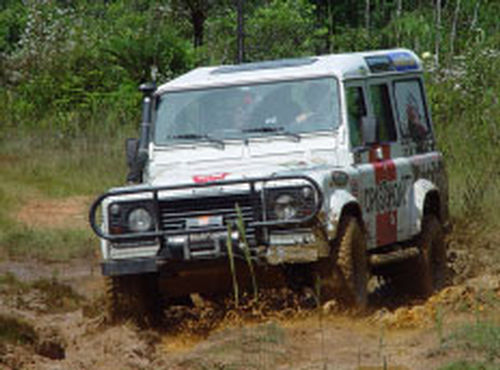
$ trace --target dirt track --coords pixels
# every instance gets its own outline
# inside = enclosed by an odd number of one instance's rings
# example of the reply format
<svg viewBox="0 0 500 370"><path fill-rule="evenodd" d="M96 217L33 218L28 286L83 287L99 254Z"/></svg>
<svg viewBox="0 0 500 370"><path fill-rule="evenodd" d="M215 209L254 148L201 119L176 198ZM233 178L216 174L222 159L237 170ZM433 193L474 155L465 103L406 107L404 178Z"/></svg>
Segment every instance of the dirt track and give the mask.
<svg viewBox="0 0 500 370"><path fill-rule="evenodd" d="M96 261L81 260L55 264L42 264L36 261L4 261L0 263L0 276L10 272L10 279L0 284L0 317L13 317L26 323L28 334L22 344L0 343L0 368L55 369L315 369L387 369L433 369L457 359L482 355L450 344L447 338L458 324L479 319L500 321L500 267L489 253L498 249L498 234L476 243L472 249L468 237L455 233L450 242L450 266L455 273L454 284L425 301L410 301L387 293L371 295L369 311L361 315L347 312L332 304L319 309L289 303L302 298L284 290L263 291L259 307L244 307L236 310L227 305L223 307L199 299L193 308L172 307L168 310L165 324L156 330L139 329L131 323L111 326L104 322L103 282ZM494 361L500 367L500 359Z"/></svg>

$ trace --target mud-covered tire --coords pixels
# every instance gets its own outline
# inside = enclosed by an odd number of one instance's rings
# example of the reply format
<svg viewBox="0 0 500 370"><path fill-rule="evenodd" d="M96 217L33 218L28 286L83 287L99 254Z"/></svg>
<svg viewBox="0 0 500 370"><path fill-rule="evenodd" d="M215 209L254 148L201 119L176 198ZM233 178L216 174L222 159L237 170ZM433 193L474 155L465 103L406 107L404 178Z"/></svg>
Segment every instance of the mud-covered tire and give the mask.
<svg viewBox="0 0 500 370"><path fill-rule="evenodd" d="M141 326L155 326L161 323L163 314L162 299L158 286L158 279L156 274L138 274L136 275L129 275L109 277L106 278L107 290L107 313L108 321L113 324L130 320Z"/></svg>
<svg viewBox="0 0 500 370"><path fill-rule="evenodd" d="M326 301L332 299L338 299L345 305L362 309L366 308L368 295L367 290L369 272L366 251L366 237L357 219L351 216L347 216L341 223L338 236L332 247L332 250L328 262L321 268L320 277L320 296L322 301Z"/></svg>
<svg viewBox="0 0 500 370"><path fill-rule="evenodd" d="M435 215L431 214L424 217L422 224L422 229L417 241L420 254L415 265L415 277L410 286L412 292L424 297L428 296L444 287L447 281L447 264L446 249L444 239L444 233L441 224Z"/></svg>
<svg viewBox="0 0 500 370"><path fill-rule="evenodd" d="M448 279L447 259L443 228L437 217L433 213L423 217L421 231L416 241L420 253L416 260L405 261L403 272L392 276L390 280L398 292L424 298L443 288L446 284Z"/></svg>

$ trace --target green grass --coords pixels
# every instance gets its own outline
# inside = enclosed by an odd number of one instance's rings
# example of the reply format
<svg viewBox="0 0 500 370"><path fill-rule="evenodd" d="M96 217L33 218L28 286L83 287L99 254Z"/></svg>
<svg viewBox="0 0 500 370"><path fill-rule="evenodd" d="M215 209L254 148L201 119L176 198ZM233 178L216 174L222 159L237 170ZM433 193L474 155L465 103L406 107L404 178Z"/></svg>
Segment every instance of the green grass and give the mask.
<svg viewBox="0 0 500 370"><path fill-rule="evenodd" d="M488 364L477 362L471 361L461 360L459 361L453 362L444 366L445 367L440 367L439 370L494 370L498 369L498 366L493 364Z"/></svg>
<svg viewBox="0 0 500 370"><path fill-rule="evenodd" d="M97 238L92 235L90 230L70 229L55 230L49 229L35 229L18 225L10 230L0 232L0 246L7 257L21 259L25 258L32 259L37 259L46 262L50 262L65 261L74 258L91 258L94 254L98 242Z"/></svg>
<svg viewBox="0 0 500 370"><path fill-rule="evenodd" d="M500 174L498 169L500 165L500 145L489 132L490 127L473 127L473 121L451 125L438 129L438 144L444 152L449 178L450 208L451 213L455 218L466 219L473 217L479 218L483 221L494 222L498 225L498 217L500 213L496 205L500 203Z"/></svg>
<svg viewBox="0 0 500 370"><path fill-rule="evenodd" d="M440 368L442 370L453 370L486 369L497 369L499 365L500 353L500 324L489 321L477 321L476 323L464 325L456 329L446 338L445 343L446 348L454 348L459 349L463 352L466 359L458 359Z"/></svg>
<svg viewBox="0 0 500 370"><path fill-rule="evenodd" d="M124 129L121 133L106 139L95 134L75 138L70 136L54 137L42 132L29 132L23 137L6 133L0 136L0 159L3 163L0 170L0 175L2 179L0 186L4 193L16 193L29 191L51 197L61 197L77 195L91 195L117 185L124 183L126 171L124 151L124 140L130 130Z"/></svg>
<svg viewBox="0 0 500 370"><path fill-rule="evenodd" d="M89 229L83 230L70 227L60 230L30 227L16 220L16 215L29 198L55 198L82 195L96 195L111 187L124 184L126 170L123 141L131 129L124 129L121 133L105 139L96 134L90 134L85 137L69 137L50 135L42 131L37 131L14 133L10 131L0 131L0 212L0 258L34 258L46 261L62 261L74 258L86 258L92 255L98 242Z"/></svg>
<svg viewBox="0 0 500 370"><path fill-rule="evenodd" d="M500 67L500 59L494 54L489 54L476 50L472 50L465 55L464 66L454 65L456 75L437 73L427 76L427 91L431 105L438 146L444 154L449 177L450 210L454 219L466 221L474 219L487 226L494 227L500 226L500 210L497 206L500 202L500 105L497 98L500 94L500 80L497 76L497 72Z"/></svg>
<svg viewBox="0 0 500 370"><path fill-rule="evenodd" d="M481 321L474 324L469 324L457 330L450 338L451 341L456 342L457 345L465 349L470 350L484 354L484 355L489 362L500 358L500 325L490 322L481 322Z"/></svg>

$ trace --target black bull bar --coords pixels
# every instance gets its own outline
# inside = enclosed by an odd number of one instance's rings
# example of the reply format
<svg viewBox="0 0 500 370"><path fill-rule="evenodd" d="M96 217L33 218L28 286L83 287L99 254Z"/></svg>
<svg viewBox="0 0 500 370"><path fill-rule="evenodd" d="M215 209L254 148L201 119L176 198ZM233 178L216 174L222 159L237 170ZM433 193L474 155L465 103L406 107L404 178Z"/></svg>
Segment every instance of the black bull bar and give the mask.
<svg viewBox="0 0 500 370"><path fill-rule="evenodd" d="M249 196L260 202L261 210L266 210L266 196L259 196L259 190L257 190L257 184L261 184L261 190L267 190L273 188L265 188L265 184L271 182L284 182L292 180L301 180L312 186L316 194L314 208L311 213L303 217L286 220L265 220L261 217L257 220L251 221L245 224L246 227L262 228L263 227L282 227L307 224L313 221L321 208L323 200L323 196L321 190L316 181L309 177L304 175L286 175L288 176L264 177L246 179L214 181L203 183L182 184L170 186L146 186L133 189L126 189L110 191L99 196L90 207L89 216L90 225L95 234L101 238L113 242L130 242L146 238L164 237L197 233L212 233L216 232L227 231L227 225L207 226L202 226L195 229L169 230L161 230L159 226L160 214L160 201L168 203L168 199L159 199L159 192L216 187L226 187L234 185L248 185ZM138 199L153 203L154 214L153 214L156 224L155 230L144 232L113 235L103 231L97 223L96 213L103 201L107 198L123 195L142 194L148 194L152 194L151 198ZM230 191L224 190L223 195L231 195ZM137 199L130 199L134 201Z"/></svg>

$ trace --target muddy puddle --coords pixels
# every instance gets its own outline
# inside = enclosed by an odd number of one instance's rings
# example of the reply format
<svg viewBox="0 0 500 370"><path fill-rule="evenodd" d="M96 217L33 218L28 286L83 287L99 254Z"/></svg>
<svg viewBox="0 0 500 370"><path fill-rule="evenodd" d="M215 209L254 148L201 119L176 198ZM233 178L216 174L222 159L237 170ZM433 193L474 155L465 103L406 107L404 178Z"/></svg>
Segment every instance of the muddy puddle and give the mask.
<svg viewBox="0 0 500 370"><path fill-rule="evenodd" d="M231 296L207 297L192 295L189 304L172 304L166 309L163 323L153 328L139 327L132 322L110 325L106 319L106 304L103 281L96 260L74 260L56 263L3 260L0 265L0 369L261 369L435 369L461 359L474 359L500 369L500 354L494 346L489 352L479 351L472 346L459 346L455 340L457 328L466 323L480 324L489 323L495 331L500 325L500 269L496 252L500 247L500 235L493 234L479 242L472 237L455 233L449 241L449 266L454 275L448 287L425 300L400 296L389 289L372 289L368 310L361 312L350 311L333 300L321 306L309 290L293 291L287 289L261 289L256 300L251 292L242 295L237 307ZM68 209L85 208L86 199L75 198L66 204ZM40 224L44 218L28 217L35 227L57 227L59 221L53 219L50 226ZM37 213L54 206L41 202Z"/></svg>

